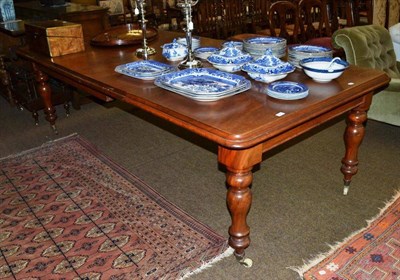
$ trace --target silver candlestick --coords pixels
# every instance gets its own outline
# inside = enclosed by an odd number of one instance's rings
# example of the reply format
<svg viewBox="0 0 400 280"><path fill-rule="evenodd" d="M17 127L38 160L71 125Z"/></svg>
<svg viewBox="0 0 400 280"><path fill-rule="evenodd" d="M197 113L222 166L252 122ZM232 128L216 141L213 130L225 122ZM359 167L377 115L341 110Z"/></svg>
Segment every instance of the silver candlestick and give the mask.
<svg viewBox="0 0 400 280"><path fill-rule="evenodd" d="M184 61L181 62L178 67L181 69L192 68L198 68L202 67L202 65L201 61L195 59L193 54L192 45L192 32L194 28L193 22L192 19L192 6L196 5L199 0L186 0L182 1L182 0L178 1L176 5L181 8L184 15L185 16L186 28L184 29L186 37L187 49L188 53L187 56Z"/></svg>
<svg viewBox="0 0 400 280"><path fill-rule="evenodd" d="M143 39L143 44L142 48L138 48L136 51L136 56L141 57L145 60L147 60L148 56L152 55L156 53L156 50L153 48L148 46L147 43L146 35L147 31L146 26L147 21L145 18L145 10L144 8L145 4L145 0L136 0L135 15L139 15L139 13L141 14L141 18L139 21L141 22L141 26Z"/></svg>

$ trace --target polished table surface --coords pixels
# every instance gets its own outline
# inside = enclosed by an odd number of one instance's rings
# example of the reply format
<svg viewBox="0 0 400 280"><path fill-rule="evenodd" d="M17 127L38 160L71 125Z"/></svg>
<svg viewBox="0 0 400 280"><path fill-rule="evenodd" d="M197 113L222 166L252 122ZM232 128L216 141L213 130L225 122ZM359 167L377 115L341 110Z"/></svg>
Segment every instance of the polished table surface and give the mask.
<svg viewBox="0 0 400 280"><path fill-rule="evenodd" d="M229 243L235 250L236 257L243 258L245 249L250 245L250 229L246 221L251 202L252 168L261 162L263 153L318 126L340 115L347 114L347 126L344 133L346 151L342 161L341 170L344 176L345 187L349 186L352 176L357 173L358 158L358 148L364 136L365 130L363 123L368 119L366 114L374 93L388 84L390 79L383 71L350 66L341 77L328 83L317 83L310 79L299 69L287 76L284 80L301 82L309 86L309 96L303 99L288 101L271 98L265 94L268 84L252 81L252 88L245 92L213 102L198 102L155 86L152 81L143 81L116 73L113 69L118 65L138 60L134 51L141 45L132 47L103 48L87 46L85 52L67 55L51 59L23 48L17 52L20 56L33 62L39 91L46 105L45 111L47 120L54 126L56 119L55 110L50 101L51 90L47 83L48 75L57 78L104 100L116 99L131 104L212 141L218 145L218 162L226 166L226 181L228 185L227 202L232 222L229 228ZM161 55L161 45L183 34L168 32L160 32L158 38L150 43L158 51L151 59L167 62ZM222 41L201 37L201 46L221 46Z"/></svg>

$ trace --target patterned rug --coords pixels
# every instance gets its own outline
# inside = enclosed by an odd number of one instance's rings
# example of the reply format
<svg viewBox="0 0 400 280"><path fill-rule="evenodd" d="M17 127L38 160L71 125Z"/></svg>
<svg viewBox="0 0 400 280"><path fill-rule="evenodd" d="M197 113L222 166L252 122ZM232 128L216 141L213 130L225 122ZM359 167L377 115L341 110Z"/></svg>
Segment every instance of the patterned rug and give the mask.
<svg viewBox="0 0 400 280"><path fill-rule="evenodd" d="M368 226L352 235L339 245L333 247L330 252L321 255L304 266L300 268L296 269L304 279L313 280L357 280L400 279L400 192L381 210L379 215L368 222Z"/></svg>
<svg viewBox="0 0 400 280"><path fill-rule="evenodd" d="M64 279L68 280L83 279L93 280L100 279L174 279L185 278L218 260L231 254L232 250L227 246L227 240L170 203L138 178L131 174L102 154L91 144L77 135L73 135L44 145L38 148L24 152L18 155L0 159L0 279Z"/></svg>

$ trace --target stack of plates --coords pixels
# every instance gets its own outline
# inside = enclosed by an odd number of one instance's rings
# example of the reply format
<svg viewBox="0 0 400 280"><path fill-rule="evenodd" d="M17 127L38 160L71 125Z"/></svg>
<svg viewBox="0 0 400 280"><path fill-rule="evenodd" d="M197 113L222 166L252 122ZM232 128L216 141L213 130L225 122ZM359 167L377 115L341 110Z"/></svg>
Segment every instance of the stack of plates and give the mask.
<svg viewBox="0 0 400 280"><path fill-rule="evenodd" d="M152 80L162 75L176 70L176 68L167 64L162 63L152 60L141 60L143 61L138 61L125 64L117 66L115 69L116 72L132 77L139 79L146 80Z"/></svg>
<svg viewBox="0 0 400 280"><path fill-rule="evenodd" d="M254 37L243 40L243 50L251 54L253 57L257 58L265 54L266 49L271 49L273 55L279 58L286 56L286 46L287 42L286 39L278 37Z"/></svg>
<svg viewBox="0 0 400 280"><path fill-rule="evenodd" d="M196 37L192 37L192 51L200 47L200 38ZM178 43L186 46L187 45L187 41L186 38L180 38L176 39L177 44Z"/></svg>
<svg viewBox="0 0 400 280"><path fill-rule="evenodd" d="M288 49L288 62L299 68L302 68L299 64L299 62L303 59L313 57L326 57L331 58L332 56L332 50L329 48L321 46L309 45L296 45L294 46L290 46Z"/></svg>
<svg viewBox="0 0 400 280"><path fill-rule="evenodd" d="M198 101L215 101L219 99L234 95L247 90L251 88L251 84L249 80L246 79L242 76L224 72L218 70L206 68L191 68L167 74L157 78L154 82L157 86Z"/></svg>
<svg viewBox="0 0 400 280"><path fill-rule="evenodd" d="M308 95L308 87L305 85L300 83L287 81L281 81L277 82L274 82L270 84L267 88L267 95L268 95L274 98L285 100L295 100L299 99L304 98Z"/></svg>

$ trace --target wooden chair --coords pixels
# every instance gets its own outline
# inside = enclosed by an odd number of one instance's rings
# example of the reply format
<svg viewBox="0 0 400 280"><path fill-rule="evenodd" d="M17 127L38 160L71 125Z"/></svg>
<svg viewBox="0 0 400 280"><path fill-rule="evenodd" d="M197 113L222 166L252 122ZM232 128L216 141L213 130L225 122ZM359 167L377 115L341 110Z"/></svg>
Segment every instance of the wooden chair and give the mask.
<svg viewBox="0 0 400 280"><path fill-rule="evenodd" d="M328 16L328 11L327 7L326 0L300 0L298 4L299 6L299 17L301 33L300 37L302 38L304 44L309 45L313 45L326 47L332 49L333 55L335 57L339 57L344 58L345 54L343 48L335 48L332 44L332 33Z"/></svg>
<svg viewBox="0 0 400 280"><path fill-rule="evenodd" d="M220 38L221 36L221 27L222 11L220 3L220 0L202 0L195 6L195 10L193 12L193 20L195 28L194 30L194 34L207 37Z"/></svg>
<svg viewBox="0 0 400 280"><path fill-rule="evenodd" d="M298 6L294 3L290 1L278 1L271 4L269 12L269 29L258 31L257 34L271 36L275 37L277 36L281 37L286 38L288 43L296 43L299 41L298 38L300 28L299 21Z"/></svg>
<svg viewBox="0 0 400 280"><path fill-rule="evenodd" d="M308 40L316 38L325 37L329 37L332 35L328 15L327 6L325 1L317 0L300 0L298 4L299 8L299 18L300 24L301 36L303 40Z"/></svg>
<svg viewBox="0 0 400 280"><path fill-rule="evenodd" d="M220 1L221 5L222 15L220 25L222 38L224 39L230 36L243 33L245 30L245 6L243 6L241 1L233 0L224 0Z"/></svg>
<svg viewBox="0 0 400 280"><path fill-rule="evenodd" d="M249 0L247 4L248 6L248 11L246 11L247 16L248 14L250 27L249 31L253 33L257 32L259 30L267 29L269 24L268 17L271 1L265 0Z"/></svg>

